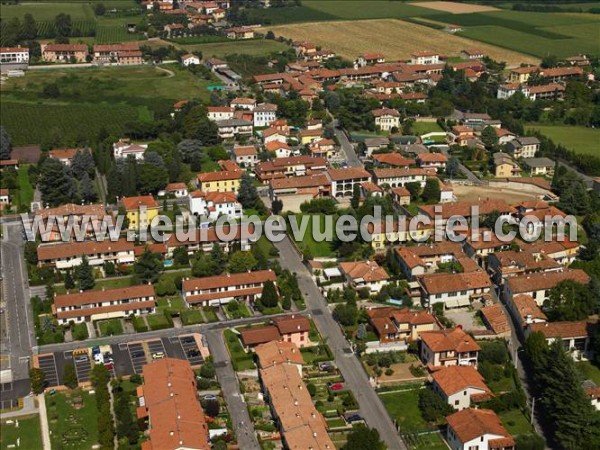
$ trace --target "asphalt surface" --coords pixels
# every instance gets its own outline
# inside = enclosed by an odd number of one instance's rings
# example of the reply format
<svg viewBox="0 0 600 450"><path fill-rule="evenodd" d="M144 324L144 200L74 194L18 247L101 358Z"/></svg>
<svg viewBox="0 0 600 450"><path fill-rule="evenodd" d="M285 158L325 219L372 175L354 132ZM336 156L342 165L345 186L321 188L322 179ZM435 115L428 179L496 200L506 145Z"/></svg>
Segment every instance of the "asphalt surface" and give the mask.
<svg viewBox="0 0 600 450"><path fill-rule="evenodd" d="M22 225L18 222L4 223L4 237L0 243L1 263L1 269L5 307L9 353L13 381L28 379L29 359L32 353L32 348L37 344L34 333L33 316L30 299L27 273L23 255L24 242L22 236Z"/></svg>
<svg viewBox="0 0 600 450"><path fill-rule="evenodd" d="M334 132L340 144L341 149L344 155L344 159L349 167L363 167L362 163L359 159L355 151L353 146L345 132L342 128L338 128L338 122L336 118L333 123L334 127Z"/></svg>
<svg viewBox="0 0 600 450"><path fill-rule="evenodd" d="M307 307L320 333L331 349L335 356L335 361L345 381L345 385L352 390L360 406L360 414L366 421L369 426L377 430L389 449L407 449L390 418L381 401L370 385L368 378L361 364L352 351L339 326L334 320L328 309L326 301L312 279L308 270L303 264L301 259L287 236L282 242L275 244L280 253L281 266L296 274L300 288L304 296Z"/></svg>
<svg viewBox="0 0 600 450"><path fill-rule="evenodd" d="M474 173L461 163L460 164L460 161L458 166L460 171L467 179L469 181L475 184L481 184L481 181ZM452 156L448 151L448 150L443 149L442 148L441 153L445 155L446 157L451 158Z"/></svg>
<svg viewBox="0 0 600 450"><path fill-rule="evenodd" d="M260 446L256 437L252 421L250 418L247 407L239 388L239 383L230 361L230 356L223 340L223 333L219 330L213 330L206 333L205 335L213 360L216 371L217 378L220 384L231 417L231 421L237 437L239 448L253 450L260 450Z"/></svg>

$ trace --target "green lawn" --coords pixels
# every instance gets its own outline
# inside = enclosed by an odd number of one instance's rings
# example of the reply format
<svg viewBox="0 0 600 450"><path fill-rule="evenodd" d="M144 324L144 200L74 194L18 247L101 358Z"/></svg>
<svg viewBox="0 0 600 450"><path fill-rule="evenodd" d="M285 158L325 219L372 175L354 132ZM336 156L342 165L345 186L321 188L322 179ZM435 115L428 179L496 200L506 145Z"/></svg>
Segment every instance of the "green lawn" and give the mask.
<svg viewBox="0 0 600 450"><path fill-rule="evenodd" d="M146 316L147 322L151 330L159 330L173 327L171 323L163 313L157 313L155 314L150 314Z"/></svg>
<svg viewBox="0 0 600 450"><path fill-rule="evenodd" d="M236 302L238 306L234 307L235 303L231 303L225 306L226 313L231 319L235 319L251 317L252 315L249 309L243 301L239 301L241 302Z"/></svg>
<svg viewBox="0 0 600 450"><path fill-rule="evenodd" d="M53 395L46 395L46 402L49 426L52 431L51 438L52 448L63 448L88 450L94 446L98 440L96 399L94 394L79 390L74 391L58 392ZM80 408L76 409L72 403L78 396L82 403ZM40 446L28 448L42 448Z"/></svg>
<svg viewBox="0 0 600 450"><path fill-rule="evenodd" d="M418 398L420 389L416 388L402 392L393 392L387 393L383 392L378 394L392 420L397 420L402 433L409 433L419 431L423 431L428 428L427 424L423 418L420 410L418 406Z"/></svg>
<svg viewBox="0 0 600 450"><path fill-rule="evenodd" d="M110 289L131 286L131 277L121 277L119 278L105 280L99 279L95 280L94 291L105 289ZM66 293L66 290L62 284L53 286L57 294L62 294ZM70 292L74 292L73 288Z"/></svg>
<svg viewBox="0 0 600 450"><path fill-rule="evenodd" d="M584 361L580 362L575 363L585 379L589 379L593 381L600 386L600 368L588 361Z"/></svg>
<svg viewBox="0 0 600 450"><path fill-rule="evenodd" d="M253 360L252 354L244 352L242 345L237 334L228 329L224 331L224 338L230 354L233 367L236 371L247 370L257 368Z"/></svg>
<svg viewBox="0 0 600 450"><path fill-rule="evenodd" d="M308 225L302 238L296 241L301 250L307 249L313 257L332 257L336 255L332 247L333 236L326 236L325 239L320 242L317 241L313 232L313 228L320 234L322 234L325 227L325 216L321 214L311 215L306 216L301 214L295 215L298 226L298 230L301 230L301 224L304 217L309 217ZM313 225L317 225L316 229ZM315 216L318 219L314 219ZM334 231L332 227L332 233Z"/></svg>
<svg viewBox="0 0 600 450"><path fill-rule="evenodd" d="M120 319L109 319L107 320L99 321L97 324L101 335L103 336L118 335L123 334L123 326Z"/></svg>
<svg viewBox="0 0 600 450"><path fill-rule="evenodd" d="M432 132L443 132L442 128L435 122L414 122L412 126L413 130L414 130L415 134L419 135L426 134Z"/></svg>
<svg viewBox="0 0 600 450"><path fill-rule="evenodd" d="M596 128L590 128L573 126L557 125L545 125L529 124L526 130L537 130L551 139L557 144L561 144L569 149L579 153L592 154L600 157L600 129Z"/></svg>
<svg viewBox="0 0 600 450"><path fill-rule="evenodd" d="M214 322L218 321L218 318L213 308L211 307L204 307L203 310L204 314L209 322Z"/></svg>
<svg viewBox="0 0 600 450"><path fill-rule="evenodd" d="M13 424L8 424L4 421L0 422L0 449L7 449L9 445L15 446L18 438L20 441L20 448L29 449L37 449L42 448L42 446L39 415L35 414L35 415L19 417L18 419L18 429L13 422ZM14 423L16 419L12 419Z"/></svg>
<svg viewBox="0 0 600 450"><path fill-rule="evenodd" d="M34 190L29 179L29 165L24 164L19 166L18 175L19 195L18 200L20 205L29 208L33 200L34 194Z"/></svg>
<svg viewBox="0 0 600 450"><path fill-rule="evenodd" d="M517 409L512 410L499 413L502 422L511 435L515 436L521 434L525 434L531 432L532 428L528 420L521 411Z"/></svg>
<svg viewBox="0 0 600 450"><path fill-rule="evenodd" d="M261 235L261 236L254 246L255 245L261 249L264 254L267 258L271 258L272 256L273 255L279 253L273 244L273 243L268 240L265 235Z"/></svg>
<svg viewBox="0 0 600 450"><path fill-rule="evenodd" d="M189 309L181 312L181 318L183 325L190 325L195 324L204 323L204 318L201 311L197 309Z"/></svg>
<svg viewBox="0 0 600 450"><path fill-rule="evenodd" d="M235 54L242 54L254 56L260 56L267 55L273 52L280 52L289 49L287 45L273 40L259 39L254 40L234 41L187 45L180 45L180 47L190 51L201 51L204 58L214 57L219 58L223 58L228 55Z"/></svg>
<svg viewBox="0 0 600 450"><path fill-rule="evenodd" d="M408 445L411 450L447 450L448 447L445 441L440 432L433 432L429 434L404 434L402 435L404 442Z"/></svg>

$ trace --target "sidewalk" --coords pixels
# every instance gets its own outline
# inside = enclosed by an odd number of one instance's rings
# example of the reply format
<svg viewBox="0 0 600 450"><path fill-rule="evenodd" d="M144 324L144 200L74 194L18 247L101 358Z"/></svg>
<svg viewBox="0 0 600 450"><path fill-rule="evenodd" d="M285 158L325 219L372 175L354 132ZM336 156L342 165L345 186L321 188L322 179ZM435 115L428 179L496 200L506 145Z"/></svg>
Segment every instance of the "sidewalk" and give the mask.
<svg viewBox="0 0 600 450"><path fill-rule="evenodd" d="M38 414L38 408L35 407L34 396L27 396L23 398L23 408L15 411L0 414L0 419L7 419L34 414Z"/></svg>
<svg viewBox="0 0 600 450"><path fill-rule="evenodd" d="M52 450L51 448L49 428L46 409L45 398L44 394L37 396L39 406L39 410L41 430L43 445L43 450Z"/></svg>

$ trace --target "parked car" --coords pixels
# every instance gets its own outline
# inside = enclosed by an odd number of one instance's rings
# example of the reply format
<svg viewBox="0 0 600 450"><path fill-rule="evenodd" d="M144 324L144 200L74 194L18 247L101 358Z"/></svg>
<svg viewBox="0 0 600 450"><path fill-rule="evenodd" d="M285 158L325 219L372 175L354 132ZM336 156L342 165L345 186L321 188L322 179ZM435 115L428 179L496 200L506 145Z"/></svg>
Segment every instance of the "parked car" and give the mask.
<svg viewBox="0 0 600 450"><path fill-rule="evenodd" d="M213 400L217 400L217 396L212 394L207 394L202 397L202 400L210 401Z"/></svg>
<svg viewBox="0 0 600 450"><path fill-rule="evenodd" d="M140 350L141 351L135 351L131 352L131 357L133 358L137 358L144 357L145 355L144 351Z"/></svg>
<svg viewBox="0 0 600 450"><path fill-rule="evenodd" d="M337 383L333 383L329 386L332 391L336 391L343 390L344 388L344 383L339 382Z"/></svg>
<svg viewBox="0 0 600 450"><path fill-rule="evenodd" d="M163 352L156 352L152 354L152 359L161 359L165 356Z"/></svg>
<svg viewBox="0 0 600 450"><path fill-rule="evenodd" d="M87 362L89 359L90 358L86 355L80 355L75 358L75 362Z"/></svg>
<svg viewBox="0 0 600 450"><path fill-rule="evenodd" d="M335 366L330 362L320 362L318 366L320 371L331 371L335 369Z"/></svg>

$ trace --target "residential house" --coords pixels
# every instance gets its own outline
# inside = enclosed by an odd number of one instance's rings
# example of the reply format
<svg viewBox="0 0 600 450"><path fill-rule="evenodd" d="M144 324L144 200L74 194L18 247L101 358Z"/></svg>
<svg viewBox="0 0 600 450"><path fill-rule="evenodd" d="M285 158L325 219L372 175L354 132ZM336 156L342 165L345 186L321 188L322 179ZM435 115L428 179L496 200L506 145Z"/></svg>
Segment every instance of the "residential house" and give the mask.
<svg viewBox="0 0 600 450"><path fill-rule="evenodd" d="M453 138L453 142L461 146L467 146L469 142L474 138L474 130L467 126L463 126L457 125L452 127L452 132Z"/></svg>
<svg viewBox="0 0 600 450"><path fill-rule="evenodd" d="M10 193L9 189L5 189L4 188L0 189L0 208L2 208L2 209L7 206L10 206L11 202L10 197Z"/></svg>
<svg viewBox="0 0 600 450"><path fill-rule="evenodd" d="M552 83L551 84L537 85L528 87L526 91L523 90L524 94L532 101L545 99L548 100L562 100L565 92L565 88L564 84Z"/></svg>
<svg viewBox="0 0 600 450"><path fill-rule="evenodd" d="M71 148L66 148L62 149L54 149L49 151L48 156L53 159L55 159L59 161L66 166L70 166L73 158L78 152L86 151L85 149Z"/></svg>
<svg viewBox="0 0 600 450"><path fill-rule="evenodd" d="M226 30L226 34L229 39L254 39L255 36L254 29L247 27L234 27Z"/></svg>
<svg viewBox="0 0 600 450"><path fill-rule="evenodd" d="M359 67L364 67L368 65L372 65L385 63L385 56L381 53L366 53L359 56L355 64Z"/></svg>
<svg viewBox="0 0 600 450"><path fill-rule="evenodd" d="M229 120L233 119L234 115L234 108L226 106L207 106L207 116L209 120L214 121Z"/></svg>
<svg viewBox="0 0 600 450"><path fill-rule="evenodd" d="M517 295L512 297L511 301L506 304L513 317L519 321L521 328L526 328L529 324L538 323L544 323L548 321L547 317L538 305L533 297L529 295Z"/></svg>
<svg viewBox="0 0 600 450"><path fill-rule="evenodd" d="M469 306L473 300L480 298L489 293L493 285L486 273L482 271L473 271L475 272L453 273L445 273L427 274L416 277L421 289L423 302L430 306L441 302L445 308L449 308Z"/></svg>
<svg viewBox="0 0 600 450"><path fill-rule="evenodd" d="M364 140L365 148L365 156L370 158L374 151L388 148L390 142L388 138L384 137L375 137L371 138L367 138Z"/></svg>
<svg viewBox="0 0 600 450"><path fill-rule="evenodd" d="M511 97L518 92L522 92L526 97L529 97L529 87L518 82L514 82L512 83L508 83L502 84L498 86L497 95L497 99L507 99Z"/></svg>
<svg viewBox="0 0 600 450"><path fill-rule="evenodd" d="M278 142L283 144L287 143L288 137L288 131L283 131L277 128L272 127L261 131L261 135L263 142L265 145L272 142Z"/></svg>
<svg viewBox="0 0 600 450"><path fill-rule="evenodd" d="M222 275L209 277L186 279L182 282L182 287L183 297L188 305L211 306L216 306L227 303L233 300L253 302L259 299L262 294L264 285L267 281L276 282L276 274L271 270L261 270L257 271Z"/></svg>
<svg viewBox="0 0 600 450"><path fill-rule="evenodd" d="M431 368L446 366L477 366L478 354L481 349L472 337L465 332L459 327L456 328L422 332L420 336L420 357L424 364Z"/></svg>
<svg viewBox="0 0 600 450"><path fill-rule="evenodd" d="M133 263L135 258L134 253L134 243L130 242L125 239L120 239L117 241L91 241L42 244L37 247L38 266L50 265L59 270L73 269L81 264L84 256L88 259L88 263L92 266L102 266L107 262L111 262L117 265Z"/></svg>
<svg viewBox="0 0 600 450"><path fill-rule="evenodd" d="M241 203L238 202L236 193L232 192L204 192L200 190L192 191L188 196L188 206L191 213L197 216L206 217L211 221L215 221L221 216L226 216L230 218L241 218L243 209Z"/></svg>
<svg viewBox="0 0 600 450"><path fill-rule="evenodd" d="M29 60L29 48L25 47L18 46L16 47L0 47L0 65L5 64L28 64Z"/></svg>
<svg viewBox="0 0 600 450"><path fill-rule="evenodd" d="M416 341L420 336L422 332L433 331L437 329L437 323L435 317L424 310L411 310L407 308L401 309L390 307L378 307L369 309L367 312L369 323L373 328L378 336L381 344L400 341Z"/></svg>
<svg viewBox="0 0 600 450"><path fill-rule="evenodd" d="M197 65L199 65L201 61L199 57L197 55L191 54L186 54L181 57L181 61L184 66Z"/></svg>
<svg viewBox="0 0 600 450"><path fill-rule="evenodd" d="M292 314L284 316L280 316L273 318L273 322L280 334L282 343L294 345L301 348L306 346L310 343L309 336L311 325L307 318L298 314Z"/></svg>
<svg viewBox="0 0 600 450"><path fill-rule="evenodd" d="M121 203L125 210L130 229L147 229L158 215L159 211L159 205L152 195L145 195L147 196L128 197L124 197L121 199Z"/></svg>
<svg viewBox="0 0 600 450"><path fill-rule="evenodd" d="M517 276L508 278L504 284L504 298L510 302L513 297L520 294L529 295L534 298L538 306L542 306L549 297L550 290L563 281L570 280L586 285L590 282L590 278L582 269L570 269L560 272L555 271L551 272L540 272Z"/></svg>
<svg viewBox="0 0 600 450"><path fill-rule="evenodd" d="M316 141L322 139L323 135L323 128L317 128L315 129L306 129L302 130L298 133L298 137L300 144L305 145L311 144Z"/></svg>
<svg viewBox="0 0 600 450"><path fill-rule="evenodd" d="M242 97L237 97L230 102L230 106L235 109L239 109L252 111L256 108L257 104L256 100L252 98Z"/></svg>
<svg viewBox="0 0 600 450"><path fill-rule="evenodd" d="M163 26L163 31L166 32L167 37L175 37L181 35L186 28L183 24L179 23L170 23L172 24L167 24Z"/></svg>
<svg viewBox="0 0 600 450"><path fill-rule="evenodd" d="M425 241L430 237L433 230L431 226L425 224L418 220L413 230L410 226L411 219L406 216L400 216L389 225L385 222L377 224L370 223L366 226L371 238L371 245L375 251L385 250L386 244L394 245L412 240L419 242Z"/></svg>
<svg viewBox="0 0 600 450"><path fill-rule="evenodd" d="M233 247L242 251L249 251L251 248L251 244L257 240L256 230L252 224L240 224L242 225L223 226L194 229L185 239L179 239L176 234L172 234L166 242L167 250L171 255L178 247L185 247L189 256L200 250L209 253L216 244L223 248L225 252L229 252Z"/></svg>
<svg viewBox="0 0 600 450"><path fill-rule="evenodd" d="M145 152L149 146L146 144L139 144L131 143L129 139L120 139L119 141L113 144L113 155L115 159L124 159L130 156L134 157L137 160L142 160Z"/></svg>
<svg viewBox="0 0 600 450"><path fill-rule="evenodd" d="M503 425L501 420L494 411L485 409L478 409L466 408L451 415L446 418L448 425L446 434L448 444L452 450L515 450L516 447L514 438L508 432Z"/></svg>
<svg viewBox="0 0 600 450"><path fill-rule="evenodd" d="M42 44L41 46L42 60L46 62L55 62L68 63L72 61L79 63L85 63L88 56L88 46L85 44Z"/></svg>
<svg viewBox="0 0 600 450"><path fill-rule="evenodd" d="M559 263L543 252L539 251L533 251L529 249L519 251L508 250L496 252L488 256L487 263L488 272L490 273L495 283L500 286L504 284L505 280L510 277L519 276L531 273L543 272L560 271L564 268Z"/></svg>
<svg viewBox="0 0 600 450"><path fill-rule="evenodd" d="M485 56L484 52L480 50L476 49L465 49L460 52L460 54L461 58L469 60L476 60L483 59Z"/></svg>
<svg viewBox="0 0 600 450"><path fill-rule="evenodd" d="M495 177L500 178L507 178L520 176L521 169L517 163L513 160L511 156L503 152L497 152L493 154L494 162L494 173Z"/></svg>
<svg viewBox="0 0 600 450"><path fill-rule="evenodd" d="M323 158L313 157L306 155L299 155L301 156L280 157L270 161L266 161L258 163L256 169L256 174L259 180L266 184L269 180L277 178L284 178L294 176L303 176L309 174L315 174L316 171L325 171L327 167L327 160ZM283 147L279 144L273 142L272 148L276 147L285 150L287 146Z"/></svg>
<svg viewBox="0 0 600 450"><path fill-rule="evenodd" d="M413 279L417 276L435 272L440 268L440 265L458 261L464 257L461 247L458 243L447 241L434 243L430 245L422 245L407 247L403 246L395 248L395 257L399 264L402 271L408 279Z"/></svg>
<svg viewBox="0 0 600 450"><path fill-rule="evenodd" d="M265 127L269 126L272 122L276 120L277 109L277 105L273 104L264 103L256 106L253 110L253 122L255 127Z"/></svg>
<svg viewBox="0 0 600 450"><path fill-rule="evenodd" d="M415 165L416 161L412 159L408 159L401 154L396 152L390 153L379 153L370 155L375 167L380 168L407 168L413 165Z"/></svg>
<svg viewBox="0 0 600 450"><path fill-rule="evenodd" d="M128 287L79 292L55 295L52 305L52 312L60 325L65 325L72 321L76 323L127 317L131 315L155 313L155 293L153 285L139 285Z"/></svg>
<svg viewBox="0 0 600 450"><path fill-rule="evenodd" d="M208 425L198 395L198 389L196 385L196 376L188 361L171 358L163 358L144 365L142 369L144 383L137 388L138 397L137 417L138 421L146 423L148 428L146 432L148 439L142 444L143 450L167 449L206 450L210 448Z"/></svg>
<svg viewBox="0 0 600 450"><path fill-rule="evenodd" d="M207 193L212 192L230 192L237 193L239 189L243 172L240 168L233 170L224 170L212 172L201 173L197 175L197 185L198 189Z"/></svg>
<svg viewBox="0 0 600 450"><path fill-rule="evenodd" d="M103 205L99 204L82 205L76 204L67 204L52 208L42 208L36 210L34 220L40 220L44 226L40 226L40 235L42 242L47 242L72 239L81 229L82 223L84 216L88 221L86 227L82 230L85 237L89 238L93 237L95 231L101 227L105 221L112 223L111 216L107 215ZM61 228L65 231L70 220L74 226L70 236L62 236ZM50 227L49 220L55 220L55 225Z"/></svg>
<svg viewBox="0 0 600 450"><path fill-rule="evenodd" d="M582 77L584 73L583 69L580 67L574 66L576 67L561 67L542 69L540 73L543 78L552 82L553 83L561 82L565 82L571 80L576 80Z"/></svg>
<svg viewBox="0 0 600 450"><path fill-rule="evenodd" d="M534 158L540 147L540 143L539 139L533 136L528 137L519 137L507 143L505 147L507 152L511 154L515 158Z"/></svg>
<svg viewBox="0 0 600 450"><path fill-rule="evenodd" d="M542 333L548 343L550 344L556 341L560 341L566 351L572 352L574 357L578 359L585 358L589 356L591 338L593 324L585 320L579 321L565 321L534 323L528 324L525 331L526 337L536 332Z"/></svg>
<svg viewBox="0 0 600 450"><path fill-rule="evenodd" d="M425 169L431 169L437 172L439 168L440 169L444 170L449 159L442 153L423 153L416 156L418 157L416 159L418 166Z"/></svg>
<svg viewBox="0 0 600 450"><path fill-rule="evenodd" d="M415 168L403 167L401 168L378 168L372 170L374 181L377 184L381 186L388 185L393 188L398 187L404 187L409 183L418 182L423 187L425 186L427 178L435 174L435 170L431 169Z"/></svg>
<svg viewBox="0 0 600 450"><path fill-rule="evenodd" d="M445 225L449 218L453 216L459 216L463 217L470 223L473 215L479 215L480 220L491 214L499 213L500 217L504 219L510 219L515 211L513 207L507 204L506 201L498 199L488 199L476 202L461 201L442 205L437 212L441 217L441 224ZM424 214L433 222L436 218L436 207L433 205L423 205L419 207L420 213Z"/></svg>
<svg viewBox="0 0 600 450"><path fill-rule="evenodd" d="M456 410L462 410L471 407L472 403L476 403L491 399L492 393L481 375L474 366L467 365L465 366L455 365L443 367L442 369L435 371L431 374L433 390L439 394L443 400Z"/></svg>
<svg viewBox="0 0 600 450"><path fill-rule="evenodd" d="M331 182L331 195L334 197L350 197L352 196L355 184L360 186L360 183L371 181L371 174L362 168L342 168L338 169L329 169L327 173Z"/></svg>
<svg viewBox="0 0 600 450"><path fill-rule="evenodd" d="M360 194L362 198L367 198L372 196L375 197L383 197L384 193L384 189L376 184L372 182L364 182L360 184L361 188L361 192Z"/></svg>
<svg viewBox="0 0 600 450"><path fill-rule="evenodd" d="M395 128L398 129L400 124L400 114L397 110L388 108L382 108L371 111L371 113L375 119L375 124L378 129L382 131L390 131Z"/></svg>
<svg viewBox="0 0 600 450"><path fill-rule="evenodd" d="M165 191L168 195L172 195L176 198L183 198L188 196L188 189L186 183L177 182L175 183L170 183L165 187Z"/></svg>
<svg viewBox="0 0 600 450"><path fill-rule="evenodd" d="M273 153L276 159L284 158L286 159L292 156L293 149L287 143L278 141L279 140L275 140L269 142L265 144L265 151L270 152L268 153Z"/></svg>
<svg viewBox="0 0 600 450"><path fill-rule="evenodd" d="M511 332L511 327L508 321L510 320L505 314L503 306L498 303L482 307L480 310L481 317L487 329L492 332L497 336L502 337L509 337Z"/></svg>
<svg viewBox="0 0 600 450"><path fill-rule="evenodd" d="M281 340L281 336L277 328L273 325L267 325L265 326L255 326L241 330L240 333L240 340L243 346L247 350L252 350L261 345L272 342L278 342Z"/></svg>
<svg viewBox="0 0 600 450"><path fill-rule="evenodd" d="M531 176L539 176L537 175L552 176L553 174L556 163L552 159L545 157L540 157L538 158L524 158L522 161L525 166L529 171Z"/></svg>
<svg viewBox="0 0 600 450"><path fill-rule="evenodd" d="M272 200L277 199L283 201L283 211L300 212L300 205L305 202L317 198L330 196L331 192L331 182L325 173L320 173L312 175L295 176L284 178L275 178L270 181L270 197Z"/></svg>
<svg viewBox="0 0 600 450"><path fill-rule="evenodd" d="M255 146L251 145L241 146L236 144L233 149L233 154L235 161L240 167L253 169L258 162L258 152Z"/></svg>
<svg viewBox="0 0 600 450"><path fill-rule="evenodd" d="M217 58L209 58L209 59L205 61L206 66L214 72L220 69L227 69L229 64L225 61L221 60Z"/></svg>
<svg viewBox="0 0 600 450"><path fill-rule="evenodd" d="M437 53L429 51L422 51L420 52L411 53L411 57L410 64L415 65L423 65L440 64L440 55Z"/></svg>
<svg viewBox="0 0 600 450"><path fill-rule="evenodd" d="M309 149L312 155L318 157L322 157L330 161L336 154L335 146L336 147L335 141L331 139L324 139L326 138L314 141L310 144Z"/></svg>
<svg viewBox="0 0 600 450"><path fill-rule="evenodd" d="M97 64L139 65L144 63L143 56L138 42L125 42L127 43L113 44L98 44L93 46L93 61Z"/></svg>
<svg viewBox="0 0 600 450"><path fill-rule="evenodd" d="M527 83L531 75L540 71L540 66L525 66L523 67L519 67L510 69L509 81L515 83Z"/></svg>
<svg viewBox="0 0 600 450"><path fill-rule="evenodd" d="M597 386L596 383L591 380L585 380L582 384L583 388L593 407L598 411L600 411L600 387Z"/></svg>
<svg viewBox="0 0 600 450"><path fill-rule="evenodd" d="M356 291L366 288L370 294L374 293L378 293L390 278L386 271L374 261L370 261L345 262L340 263L340 268L342 273L346 279L349 287Z"/></svg>
<svg viewBox="0 0 600 450"><path fill-rule="evenodd" d="M408 205L410 204L411 196L409 191L405 188L400 186L400 187L391 188L389 191L393 202L395 207L397 208Z"/></svg>
<svg viewBox="0 0 600 450"><path fill-rule="evenodd" d="M494 128L495 131L498 138L498 144L500 145L504 145L516 138L517 136L516 134L504 128Z"/></svg>
<svg viewBox="0 0 600 450"><path fill-rule="evenodd" d="M253 126L252 122L246 120L233 118L235 119L216 120L216 122L218 129L218 134L220 138L225 139L229 139L240 136L251 136L253 133Z"/></svg>

